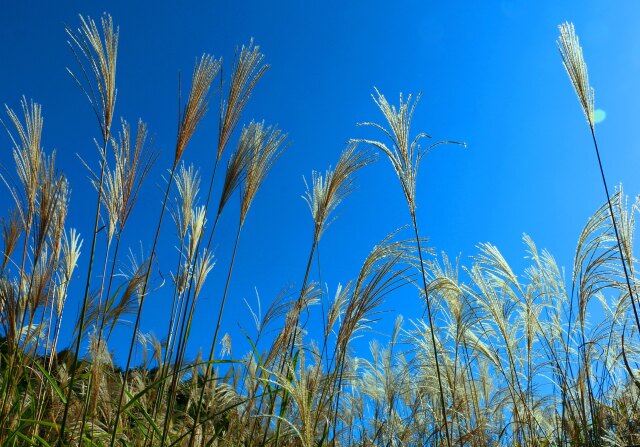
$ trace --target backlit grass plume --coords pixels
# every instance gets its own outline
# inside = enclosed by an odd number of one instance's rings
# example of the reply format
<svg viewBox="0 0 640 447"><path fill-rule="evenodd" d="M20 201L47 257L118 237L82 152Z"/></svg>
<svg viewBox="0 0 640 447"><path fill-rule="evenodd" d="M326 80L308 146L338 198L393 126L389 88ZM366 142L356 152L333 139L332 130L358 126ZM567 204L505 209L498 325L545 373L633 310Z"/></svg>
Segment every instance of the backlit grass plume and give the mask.
<svg viewBox="0 0 640 447"><path fill-rule="evenodd" d="M17 140L10 134L13 145L13 156L17 173L26 201L24 205L18 196L16 190L10 186L7 180L0 173L0 176L9 189L14 199L24 227L29 228L29 217L35 210L38 184L43 158L41 144L43 121L40 105L32 101L28 103L23 97L21 104L25 122L24 126L14 111L6 106L6 110L18 136Z"/></svg>
<svg viewBox="0 0 640 447"><path fill-rule="evenodd" d="M192 79L191 88L188 99L180 118L174 160L174 168L176 167L188 143L205 114L208 108L209 92L212 83L220 69L220 62L210 55L203 55L194 68Z"/></svg>
<svg viewBox="0 0 640 447"><path fill-rule="evenodd" d="M264 122L252 122L248 126L245 138L249 139L250 143L250 150L246 167L246 171L242 193L240 216L240 226L244 223L247 214L256 194L273 164L281 154L285 147L285 142L287 135L282 133L277 127L265 126Z"/></svg>
<svg viewBox="0 0 640 447"><path fill-rule="evenodd" d="M342 153L334 170L327 170L324 175L316 171L312 172L310 184L305 180L306 191L303 197L309 206L314 223L314 238L319 239L330 223L331 216L339 204L354 190L355 174L358 170L374 161L376 156L368 152L359 150L356 142L350 142L347 147Z"/></svg>
<svg viewBox="0 0 640 447"><path fill-rule="evenodd" d="M81 81L71 70L67 69L86 96L99 122L104 141L108 139L113 118L117 92L115 84L116 78L116 64L118 48L119 29L114 27L112 17L106 13L101 20L102 36L94 20L89 17L79 16L83 25L75 32L69 27L65 28L71 40L69 45L77 60L85 82Z"/></svg>
<svg viewBox="0 0 640 447"><path fill-rule="evenodd" d="M561 55L562 61L580 102L590 126L593 128L595 124L594 101L594 90L589 83L588 73L581 46L572 23L565 22L559 26L560 35L557 44Z"/></svg>
<svg viewBox="0 0 640 447"><path fill-rule="evenodd" d="M260 51L260 47L254 44L252 39L247 46L243 46L233 66L228 98L226 102L221 102L221 108L217 155L217 160L221 157L233 132L237 125L242 111L247 103L256 84L270 66L267 64L263 64L264 56Z"/></svg>

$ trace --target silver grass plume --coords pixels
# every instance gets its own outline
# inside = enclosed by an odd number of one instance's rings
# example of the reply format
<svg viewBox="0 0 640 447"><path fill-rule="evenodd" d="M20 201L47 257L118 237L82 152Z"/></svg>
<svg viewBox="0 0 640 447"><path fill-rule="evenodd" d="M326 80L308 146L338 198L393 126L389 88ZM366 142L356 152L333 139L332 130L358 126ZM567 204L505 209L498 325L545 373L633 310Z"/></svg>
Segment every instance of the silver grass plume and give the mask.
<svg viewBox="0 0 640 447"><path fill-rule="evenodd" d="M252 130L251 126L242 129L236 150L231 155L229 159L228 164L218 209L218 214L221 214L224 207L236 189L240 186L246 175L246 170L251 154L252 147L251 145L253 141L249 134Z"/></svg>
<svg viewBox="0 0 640 447"><path fill-rule="evenodd" d="M584 60L582 49L572 23L566 22L559 26L560 35L557 43L562 59L565 68L577 95L590 126L593 130L595 124L594 115L594 89L590 86L588 76L587 66Z"/></svg>
<svg viewBox="0 0 640 447"><path fill-rule="evenodd" d="M175 182L179 198L176 198L175 208L172 212L172 216L176 225L180 239L184 239L186 237L190 224L192 221L195 208L200 187L200 177L199 170L195 168L192 164L186 167L183 162L180 166L175 176Z"/></svg>
<svg viewBox="0 0 640 447"><path fill-rule="evenodd" d="M117 174L121 175L118 181L122 195L122 202L118 222L121 231L129 217L132 210L142 183L148 174L159 153L152 148L153 138L148 139L148 127L142 120L138 120L137 132L134 140L132 139L130 125L122 119L122 130L118 134L118 143L114 145L114 153L117 169Z"/></svg>
<svg viewBox="0 0 640 447"><path fill-rule="evenodd" d="M342 154L334 170L327 170L324 175L313 170L310 184L304 179L306 190L303 198L309 206L315 224L314 239L318 241L330 223L330 217L342 200L355 190L355 173L361 168L375 161L375 156L367 151L359 151L356 142L350 142Z"/></svg>
<svg viewBox="0 0 640 447"><path fill-rule="evenodd" d="M7 113L18 135L17 140L9 133L13 146L13 156L18 176L26 197L26 210L21 204L18 193L12 188L4 177L0 177L9 189L15 201L22 221L22 225L26 228L30 225L29 218L35 211L38 189L44 156L41 146L41 141L43 122L41 106L33 101L29 102L23 97L21 103L25 123L24 127L15 112L5 105Z"/></svg>
<svg viewBox="0 0 640 447"><path fill-rule="evenodd" d="M69 45L81 69L85 83L81 82L75 74L69 69L67 70L79 86L89 101L99 122L103 138L106 143L110 133L110 129L113 118L117 92L115 85L116 75L116 65L118 46L119 29L114 27L112 17L106 13L101 19L102 31L105 38L101 38L97 25L90 17L85 18L80 14L82 26L75 32L67 26L66 30L71 40ZM80 61L80 53L87 61L86 65ZM95 88L90 78L89 72L94 77Z"/></svg>
<svg viewBox="0 0 640 447"><path fill-rule="evenodd" d="M251 150L246 168L245 183L242 196L240 220L242 225L246 217L248 211L257 192L274 162L280 155L284 149L283 144L287 136L274 126L265 127L264 122L258 123L252 121L249 125L246 136L249 140Z"/></svg>
<svg viewBox="0 0 640 447"><path fill-rule="evenodd" d="M239 121L241 113L249 99L254 87L259 80L269 67L269 64L263 64L264 54L260 52L260 47L254 44L252 38L247 47L242 46L240 53L233 67L232 72L229 92L227 101L221 104L220 123L220 127L218 140L217 159L220 159L225 148L231 136Z"/></svg>
<svg viewBox="0 0 640 447"><path fill-rule="evenodd" d="M180 160L187 145L201 121L207 111L209 99L209 91L213 81L220 69L220 62L210 55L203 55L194 68L190 93L186 104L180 116L173 168L175 168Z"/></svg>

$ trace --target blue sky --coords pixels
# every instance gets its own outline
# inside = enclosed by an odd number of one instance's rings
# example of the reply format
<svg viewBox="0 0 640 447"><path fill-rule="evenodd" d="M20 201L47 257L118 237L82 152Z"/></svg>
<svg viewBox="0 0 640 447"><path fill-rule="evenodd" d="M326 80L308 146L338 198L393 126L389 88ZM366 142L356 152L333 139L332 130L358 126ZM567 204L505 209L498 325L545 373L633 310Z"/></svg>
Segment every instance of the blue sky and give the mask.
<svg viewBox="0 0 640 447"><path fill-rule="evenodd" d="M238 324L251 329L243 298L255 303L255 287L260 293L263 309L286 286L302 282L313 227L305 201L303 177L334 164L348 139L370 135L355 123L382 119L371 98L374 86L397 104L398 93L423 93L413 121L413 132L426 131L436 139L464 140L469 147L442 147L424 159L418 180L418 214L422 233L430 238L430 247L464 259L475 253L478 242L493 242L515 266L523 266L522 233L529 233L540 247L548 248L561 264L569 267L578 235L587 218L604 200L587 124L562 66L556 45L558 23L574 21L596 92L596 107L605 110L608 117L596 127L610 186L622 183L632 197L640 191L636 106L640 101L640 2L567 1L437 2L422 1L366 2L195 2L189 6L157 2L67 2L63 4L28 2L4 3L0 16L0 101L17 110L22 94L44 105L44 148L56 149L60 168L69 176L73 188L70 223L85 236L84 259L88 256L95 198L76 153L95 161L94 139L100 135L90 108L64 68L77 68L66 43L65 24L77 29L79 13L96 18L106 9L120 27L116 114L133 123L140 117L148 123L161 155L144 188L127 235L130 245L137 250L139 239L148 251L162 195L160 175L170 166L175 141L178 72L190 75L195 59L205 51L224 58L227 74L235 47L255 38L271 67L258 86L242 120L263 119L288 132L291 145L272 170L249 214L240 244L223 330L240 342ZM359 173L359 189L340 207L339 216L323 238L321 248L322 278L331 292L354 276L369 250L388 233L410 222L402 194L388 161L383 159ZM218 262L202 295L193 333L193 346L208 346L238 218L230 208L222 218L215 243ZM218 114L210 112L185 152L184 160L200 166L206 180L213 163ZM147 299L142 328L163 336L169 297L161 292ZM410 318L423 314L417 295L408 288L392 296L386 306ZM163 229L164 244L160 249L162 268L168 270L174 258L175 230L168 224ZM72 287L66 319L76 310L84 283L82 267ZM0 164L11 166L10 139L0 134ZM126 355L117 348L131 333L126 326L117 333L112 346L119 361ZM395 315L385 314L379 331L386 332ZM3 191L0 206L4 211L11 201ZM311 318L321 321L319 307Z"/></svg>

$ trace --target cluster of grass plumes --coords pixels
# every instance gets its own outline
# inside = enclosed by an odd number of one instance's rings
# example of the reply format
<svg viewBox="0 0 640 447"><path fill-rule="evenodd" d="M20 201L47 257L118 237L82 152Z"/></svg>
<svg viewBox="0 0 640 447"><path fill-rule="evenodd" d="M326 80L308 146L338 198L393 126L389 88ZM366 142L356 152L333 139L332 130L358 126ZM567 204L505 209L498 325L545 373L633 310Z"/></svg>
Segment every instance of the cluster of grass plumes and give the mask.
<svg viewBox="0 0 640 447"><path fill-rule="evenodd" d="M186 104L180 108L174 158L168 169L167 184L148 256L136 260L121 244L141 187L157 158L147 125L139 120L135 135L126 120L114 131L118 31L109 16L103 16L100 29L92 19L82 17L79 31L68 30L81 75L73 76L88 99L99 125L98 157L83 156L96 192L94 228L84 238L67 224L70 185L41 144L43 118L40 105L23 99L21 115L7 108L15 169L2 170L1 178L14 204L3 219L0 273L0 445L273 446L530 446L635 445L640 443L640 343L635 323L636 285L633 252L634 221L640 203L630 206L619 190L589 220L579 238L571 274L568 280L551 255L524 236L528 266L518 276L494 245L482 244L469 266L432 253L418 230L416 184L419 162L438 142L421 149L424 133L412 134L411 119L418 100L411 97L395 106L376 90L374 98L386 124L365 123L381 131L388 140L350 140L333 169L312 173L303 196L311 211L309 256L300 286L272 300L265 312L256 309L248 354L234 358L230 335L219 336L227 301L239 304L228 292L242 231L252 205L273 164L287 146L286 133L261 121L242 122L242 111L268 67L259 48L251 42L237 52L226 87L216 91L212 84L222 73L223 61L207 54L197 59ZM411 230L394 230L371 250L354 279L336 288L330 299L311 274L313 261L338 207L354 190L357 173L376 160L375 147L391 161L405 196ZM207 357L186 358L192 323L209 273L217 266L211 247L220 216L235 193L240 199L234 243L223 292L211 314L214 336ZM218 133L206 198L201 200L201 173L198 167L184 165L182 158L209 107L213 94L221 94ZM372 336L384 300L399 289L423 297L426 317L405 323L399 316L389 340L383 345ZM561 54L593 131L593 95L573 27L561 28ZM170 300L170 311L161 340L139 329L147 295L160 293ZM133 320L127 354L124 369L112 362L110 336L126 319ZM71 281L80 262L88 267L76 321L65 314ZM152 265L173 265L162 293L150 286L155 274ZM210 202L218 166L226 160L219 201ZM176 259L157 259L159 242L178 246ZM370 340L370 353L354 352L353 340L366 335ZM322 320L322 331L314 335L300 315ZM167 210L173 221L177 244L163 223ZM59 340L63 325L74 329L71 340ZM320 302L328 301L327 313L312 310ZM135 350L142 354L142 363L133 368ZM117 275L116 266L127 263L126 275Z"/></svg>

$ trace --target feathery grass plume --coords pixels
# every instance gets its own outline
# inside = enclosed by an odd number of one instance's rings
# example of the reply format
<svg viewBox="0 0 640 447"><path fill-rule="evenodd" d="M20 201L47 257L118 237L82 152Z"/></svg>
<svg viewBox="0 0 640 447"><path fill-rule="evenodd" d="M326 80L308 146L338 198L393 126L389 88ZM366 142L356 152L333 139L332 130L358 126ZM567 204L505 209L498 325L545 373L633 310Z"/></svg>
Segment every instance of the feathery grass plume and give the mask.
<svg viewBox="0 0 640 447"><path fill-rule="evenodd" d="M592 129L595 124L594 101L594 90L589 83L587 66L584 60L583 53L573 23L565 22L559 26L560 36L557 45L565 68L577 95L589 124Z"/></svg>
<svg viewBox="0 0 640 447"><path fill-rule="evenodd" d="M327 170L324 176L316 171L312 172L310 187L305 178L306 191L303 197L310 209L315 224L314 237L318 241L330 223L330 217L337 207L355 188L355 173L363 167L375 161L375 155L365 151L359 151L357 142L350 142L342 153L334 170Z"/></svg>
<svg viewBox="0 0 640 447"><path fill-rule="evenodd" d="M265 128L264 122L257 123L253 121L249 124L246 136L250 142L250 146L251 150L246 168L244 187L242 194L240 217L240 226L244 223L246 216L256 194L270 169L285 148L283 144L288 136L275 127L269 126Z"/></svg>
<svg viewBox="0 0 640 447"><path fill-rule="evenodd" d="M301 296L296 303L287 303L285 318L285 322L282 329L273 344L272 352L281 354L288 348L290 343L297 345L301 345L300 334L296 330L300 311L318 303L321 293L316 282L310 282L302 292ZM293 343L291 340L293 335Z"/></svg>
<svg viewBox="0 0 640 447"><path fill-rule="evenodd" d="M56 351L57 341L61 326L64 307L67 297L67 293L69 285L81 254L81 250L83 241L76 229L72 228L67 232L63 232L62 243L62 267L60 275L59 282L54 290L54 307L57 321L57 325L54 332L54 337L51 350L50 366Z"/></svg>
<svg viewBox="0 0 640 447"><path fill-rule="evenodd" d="M382 142L371 140L360 140L366 143L370 144L382 151L389 159L399 179L408 204L413 214L416 204L416 179L419 162L426 152L420 153L418 144L421 139L429 136L425 133L420 133L410 143L410 126L415 108L420 98L419 94L412 104L412 95L408 96L407 101L403 102L402 93L400 97L399 107L389 104L385 97L375 88L376 96L371 95L375 103L381 111L389 126L389 130L376 123L367 122L358 124L373 127L382 131L390 140L392 144L392 149Z"/></svg>
<svg viewBox="0 0 640 447"><path fill-rule="evenodd" d="M123 208L122 197L123 199L122 188L120 181L121 176L118 171L122 168L116 162L113 173L107 166L103 179L103 191L102 200L107 212L107 238L108 244L110 244L117 230L118 222L119 217ZM96 179L92 179L92 183L97 192L99 188L99 184Z"/></svg>
<svg viewBox="0 0 640 447"><path fill-rule="evenodd" d="M233 66L229 92L227 101L221 104L217 159L219 160L231 137L237 125L243 109L248 101L256 84L269 67L269 64L262 64L265 55L259 51L261 47L254 45L252 38L247 47L243 45L239 55Z"/></svg>
<svg viewBox="0 0 640 447"><path fill-rule="evenodd" d="M19 213L16 209L12 209L8 218L2 218L1 222L3 241L2 261L0 264L0 271L4 271L11 258L11 257L17 245L22 229L23 231L20 220Z"/></svg>
<svg viewBox="0 0 640 447"><path fill-rule="evenodd" d="M214 258L214 254L208 251L204 251L206 252L199 258L195 268L194 275L194 287L195 285L194 294L194 300L198 297L200 293L208 275L213 268L215 266L216 262Z"/></svg>
<svg viewBox="0 0 640 447"><path fill-rule="evenodd" d="M242 129L236 150L232 153L228 161L226 173L221 195L218 210L218 215L221 214L224 207L234 192L243 182L246 174L246 169L252 154L254 140L250 134L254 129L250 126Z"/></svg>
<svg viewBox="0 0 640 447"><path fill-rule="evenodd" d="M371 126L383 132L389 139L392 144L391 148L382 142L368 139L360 139L356 140L372 145L382 151L389 159L399 179L411 213L415 213L416 203L416 183L419 164L423 157L436 147L442 144L459 144L466 148L466 144L452 141L439 141L422 150L419 143L422 138L431 138L425 133L419 133L414 139L410 141L410 128L415 108L420 98L420 93L412 103L413 96L409 95L405 103L400 93L399 106L390 105L385 96L375 89L376 96L372 95L373 100L380 110L389 125L389 130L376 123L370 122L359 123L358 126Z"/></svg>
<svg viewBox="0 0 640 447"><path fill-rule="evenodd" d="M115 85L116 77L116 64L118 48L119 29L114 27L112 17L106 13L101 19L102 37L94 20L89 17L85 18L80 14L81 26L75 33L71 28L65 27L70 39L69 45L81 69L86 85L69 69L67 70L76 82L87 98L98 120L104 141L108 140L113 119L117 92ZM80 55L86 60L87 66L81 61ZM91 73L93 80L89 78Z"/></svg>
<svg viewBox="0 0 640 447"><path fill-rule="evenodd" d="M109 243L115 234L121 233L132 210L142 183L148 174L158 154L151 147L151 142L147 144L148 131L146 124L139 120L134 145L132 150L130 125L122 118L121 123L122 128L117 139L112 138L111 143L114 153L115 163L113 169L105 168L103 180L103 200L108 216L107 233ZM92 183L96 190L100 190L99 177L92 172L93 176Z"/></svg>
<svg viewBox="0 0 640 447"><path fill-rule="evenodd" d="M115 166L112 176L112 183L117 183L120 199L119 212L117 216L118 224L121 232L131 213L138 196L141 185L149 173L158 156L158 152L153 147L153 137L148 138L148 127L142 120L138 120L135 140L132 140L130 125L123 119L121 123L122 128L118 135L118 140L113 142L115 161ZM104 195L110 195L107 187Z"/></svg>
<svg viewBox="0 0 640 447"><path fill-rule="evenodd" d="M18 135L18 141L14 138L12 133L8 130L13 146L13 156L17 173L26 201L24 206L21 201L19 193L9 185L8 181L0 174L1 178L10 191L15 202L22 221L23 226L27 231L30 226L29 218L35 211L40 175L44 156L41 146L43 119L40 105L31 101L29 104L24 96L21 101L21 105L25 122L24 127L14 111L5 105L6 111Z"/></svg>
<svg viewBox="0 0 640 447"><path fill-rule="evenodd" d="M318 401L317 396L319 390L318 383L314 381L315 371L313 367L307 367L305 359L305 351L301 350L296 362L298 366L291 360L283 373L273 373L274 377L272 383L283 389L295 407L295 419L273 414L260 416L265 417L272 417L285 423L299 440L302 447L313 447L316 443L317 434L315 428L314 419L320 410L316 406Z"/></svg>
<svg viewBox="0 0 640 447"><path fill-rule="evenodd" d="M336 323L343 318L349 299L350 290L349 286L343 288L342 284L338 284L334 297L333 302L329 308L327 314L327 318L324 336L327 340Z"/></svg>
<svg viewBox="0 0 640 447"><path fill-rule="evenodd" d="M55 223L60 224L59 220L62 215L63 219L62 225L66 216L66 193L68 189L67 182L64 176L57 173L55 166L55 151L49 156L43 157L42 168L39 181L39 197L36 210L37 221L34 227L34 239L33 244L34 260L37 264L37 256L44 247L51 232L57 230L59 236L62 228L55 229Z"/></svg>
<svg viewBox="0 0 640 447"><path fill-rule="evenodd" d="M178 135L176 143L175 156L173 166L176 167L181 158L185 148L205 114L207 110L209 101L209 93L212 82L220 70L220 62L211 55L203 55L194 68L190 93L186 104L179 119Z"/></svg>
<svg viewBox="0 0 640 447"><path fill-rule="evenodd" d="M410 267L400 265L413 259L410 254L414 247L410 242L402 240L398 241L393 240L399 230L387 235L379 244L374 247L365 260L353 285L348 304L346 306L342 323L338 329L336 345L333 357L337 359L335 368L338 375L330 396L336 396L335 401L333 418L334 442L336 437L338 414L342 392L342 385L346 366L345 362L349 343L362 331L370 327L378 309L386 295L406 283L407 273ZM351 289L351 283L345 287Z"/></svg>
<svg viewBox="0 0 640 447"><path fill-rule="evenodd" d="M205 226L207 222L206 215L206 209L203 205L195 208L191 218L190 226L191 230L189 237L188 246L187 261L192 261L195 257L195 251L200 240L204 232Z"/></svg>
<svg viewBox="0 0 640 447"><path fill-rule="evenodd" d="M343 321L338 333L338 345L342 351L346 351L347 345L352 341L355 334L364 329L370 324L373 318L373 313L381 303L385 296L400 285L402 278L406 280L409 267L401 265L406 262L413 263L414 257L411 253L415 248L413 241L401 240L393 240L401 230L396 230L387 236L371 250L361 267L353 286L347 284L346 289L353 289L348 305L345 308Z"/></svg>
<svg viewBox="0 0 640 447"><path fill-rule="evenodd" d="M374 161L375 156L367 151L359 151L356 142L350 142L342 153L334 170L327 170L324 176L315 171L312 172L311 187L304 178L306 190L303 198L308 204L314 223L314 231L312 244L302 285L300 297L294 308L301 312L302 296L306 287L314 254L322 235L330 223L331 216L337 207L355 188L355 175L358 170ZM299 313L294 319L293 325L295 329L290 344L290 355L293 355L297 333Z"/></svg>
<svg viewBox="0 0 640 447"><path fill-rule="evenodd" d="M197 202L197 198L200 188L200 177L199 170L195 168L192 164L187 167L182 163L179 167L175 177L176 188L178 193L179 198L175 199L174 209L171 212L180 240L185 239L191 222L192 222L194 210Z"/></svg>
<svg viewBox="0 0 640 447"><path fill-rule="evenodd" d="M104 302L99 302L98 297L94 297L89 301L85 322L83 325L84 331L83 336L88 332L90 327L98 324L105 331L103 335L98 334L100 340L103 338L108 341L117 323L122 321L122 317L126 315L135 315L140 302L143 284L147 267L147 260L138 265L137 261L131 260L130 272L122 273L125 277L125 282L116 290L112 296L108 297ZM78 324L75 333L80 328Z"/></svg>

